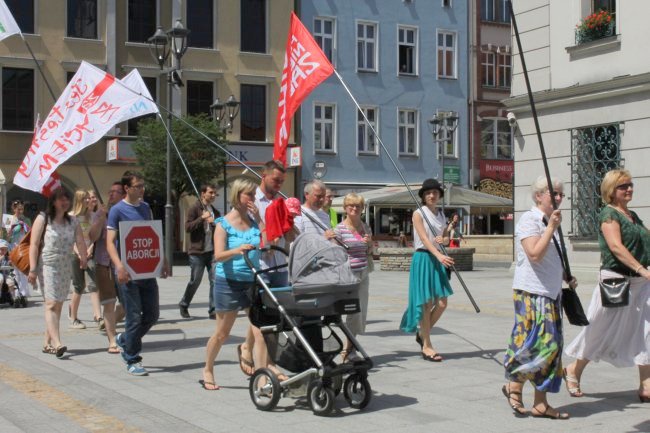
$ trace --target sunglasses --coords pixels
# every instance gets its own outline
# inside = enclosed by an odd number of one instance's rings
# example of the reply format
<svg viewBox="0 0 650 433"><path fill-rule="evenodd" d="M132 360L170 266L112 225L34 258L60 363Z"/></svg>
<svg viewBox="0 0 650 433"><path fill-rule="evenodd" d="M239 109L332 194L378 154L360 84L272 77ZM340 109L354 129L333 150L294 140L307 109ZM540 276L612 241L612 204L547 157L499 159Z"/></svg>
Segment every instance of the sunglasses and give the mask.
<svg viewBox="0 0 650 433"><path fill-rule="evenodd" d="M564 198L566 195L564 193L560 192L554 191L554 197L557 198ZM546 193L550 194L550 191L546 191Z"/></svg>
<svg viewBox="0 0 650 433"><path fill-rule="evenodd" d="M631 183L626 183L616 186L616 189L622 191L626 191L630 188L634 188L634 184L630 182Z"/></svg>

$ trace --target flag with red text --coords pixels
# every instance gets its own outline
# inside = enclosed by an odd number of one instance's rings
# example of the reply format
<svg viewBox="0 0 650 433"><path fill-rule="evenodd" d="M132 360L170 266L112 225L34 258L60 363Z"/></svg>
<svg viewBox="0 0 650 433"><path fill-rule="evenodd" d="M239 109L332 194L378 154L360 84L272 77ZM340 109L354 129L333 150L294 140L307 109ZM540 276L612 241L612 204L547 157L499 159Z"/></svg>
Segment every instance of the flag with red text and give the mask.
<svg viewBox="0 0 650 433"><path fill-rule="evenodd" d="M334 69L326 56L296 15L292 11L289 32L286 46L276 121L273 159L281 162L286 166L286 152L291 126L291 118L302 102L312 90L333 73Z"/></svg>
<svg viewBox="0 0 650 433"><path fill-rule="evenodd" d="M30 147L14 178L14 184L39 193L56 168L78 152L102 138L113 126L120 122L149 113L148 106L142 107L143 96L129 88L110 74L99 69L86 62L82 62L79 68L34 136Z"/></svg>
<svg viewBox="0 0 650 433"><path fill-rule="evenodd" d="M41 194L46 197L49 198L53 191L62 186L60 181L60 177L57 172L52 172L50 177L41 190Z"/></svg>

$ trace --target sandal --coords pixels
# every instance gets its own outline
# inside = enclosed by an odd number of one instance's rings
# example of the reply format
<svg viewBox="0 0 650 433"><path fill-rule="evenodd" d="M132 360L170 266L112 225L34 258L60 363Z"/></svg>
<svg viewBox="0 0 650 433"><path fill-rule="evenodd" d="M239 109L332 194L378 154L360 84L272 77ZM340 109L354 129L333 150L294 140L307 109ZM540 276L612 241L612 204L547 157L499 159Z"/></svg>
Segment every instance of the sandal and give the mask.
<svg viewBox="0 0 650 433"><path fill-rule="evenodd" d="M530 412L533 417L541 418L545 418L557 420L568 420L570 417L568 413L563 413L556 410L552 408L547 404L543 413L539 412L534 406ZM555 413L549 412L551 410L555 410Z"/></svg>
<svg viewBox="0 0 650 433"><path fill-rule="evenodd" d="M202 379L198 381L204 390L209 391L216 391L220 389L220 387L213 382L207 381L206 381Z"/></svg>
<svg viewBox="0 0 650 433"><path fill-rule="evenodd" d="M528 415L526 410L521 399L522 393L515 391L510 391L509 385L504 385L502 388L502 393L507 399L510 406L514 412L515 416L520 417L524 417ZM517 398L513 398L512 395L518 396Z"/></svg>
<svg viewBox="0 0 650 433"><path fill-rule="evenodd" d="M568 374L565 367L563 370L563 378L565 382L566 388L571 397L579 398L584 396L584 394L581 390L580 383L578 379L574 376ZM569 383L574 383L578 385L572 388Z"/></svg>
<svg viewBox="0 0 650 433"><path fill-rule="evenodd" d="M60 346L59 346L55 349L54 354L55 354L57 358L61 359L67 350L67 346L62 345Z"/></svg>
<svg viewBox="0 0 650 433"><path fill-rule="evenodd" d="M49 354L56 354L56 349L52 346L49 344L45 345L44 345L42 349L42 353Z"/></svg>
<svg viewBox="0 0 650 433"><path fill-rule="evenodd" d="M237 346L237 352L239 361L239 365L242 372L247 376L251 377L254 373L255 369L254 363L242 357L242 344Z"/></svg>

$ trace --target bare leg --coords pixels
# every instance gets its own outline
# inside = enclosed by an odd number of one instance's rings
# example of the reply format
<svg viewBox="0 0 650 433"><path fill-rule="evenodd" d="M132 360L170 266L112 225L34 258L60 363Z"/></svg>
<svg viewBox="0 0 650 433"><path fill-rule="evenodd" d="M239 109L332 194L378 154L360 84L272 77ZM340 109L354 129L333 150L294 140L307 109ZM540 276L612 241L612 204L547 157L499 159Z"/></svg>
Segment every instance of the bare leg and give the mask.
<svg viewBox="0 0 650 433"><path fill-rule="evenodd" d="M523 404L523 391L524 383L522 382L510 381L503 389L504 393L508 399L508 402L513 410L518 414L524 415L528 413L527 412Z"/></svg>
<svg viewBox="0 0 650 433"><path fill-rule="evenodd" d="M210 338L206 346L206 361L203 372L203 379L205 382L204 386L208 389L218 389L214 377L213 369L216 358L222 346L229 336L234 323L237 317L238 311L229 311L227 312L216 312L217 316L214 333Z"/></svg>
<svg viewBox="0 0 650 433"><path fill-rule="evenodd" d="M59 327L60 321L60 317L63 303L51 300L45 300L45 305L46 339L46 344L50 344L56 348L61 346Z"/></svg>
<svg viewBox="0 0 650 433"><path fill-rule="evenodd" d="M433 308L430 313L430 325L431 329L435 325L442 315L447 307L447 298L445 297L436 299L433 305Z"/></svg>
<svg viewBox="0 0 650 433"><path fill-rule="evenodd" d="M77 293L73 291L70 302L70 317L71 321L77 320L78 318L78 310L80 305L81 297L82 295Z"/></svg>
<svg viewBox="0 0 650 433"><path fill-rule="evenodd" d="M103 314L105 326L105 330L108 338L109 343L109 347L115 347L116 343L115 339L116 335L115 310L115 302L110 302L103 305Z"/></svg>
<svg viewBox="0 0 650 433"><path fill-rule="evenodd" d="M115 321L114 323L116 324L124 319L125 315L125 313L124 308L122 304L116 304L115 307Z"/></svg>
<svg viewBox="0 0 650 433"><path fill-rule="evenodd" d="M98 320L102 317L101 312L101 308L99 296L99 291L94 291L96 292L91 292L90 295L91 303L93 311L93 319L97 321Z"/></svg>
<svg viewBox="0 0 650 433"><path fill-rule="evenodd" d="M590 360L586 359L577 359L565 368L565 375L564 380L565 380L570 394L575 397L581 397L584 395L580 388L581 377L585 368L589 364Z"/></svg>
<svg viewBox="0 0 650 433"><path fill-rule="evenodd" d="M639 368L640 383L639 392L640 397L647 399L650 399L650 365L640 365Z"/></svg>
<svg viewBox="0 0 650 433"><path fill-rule="evenodd" d="M430 337L430 332L432 328L431 318L433 314L432 310L433 308L433 302L428 302L422 306L423 311L422 314L422 318L420 322L420 328L419 333L423 343L422 354L429 356L434 356L438 353L433 349Z"/></svg>

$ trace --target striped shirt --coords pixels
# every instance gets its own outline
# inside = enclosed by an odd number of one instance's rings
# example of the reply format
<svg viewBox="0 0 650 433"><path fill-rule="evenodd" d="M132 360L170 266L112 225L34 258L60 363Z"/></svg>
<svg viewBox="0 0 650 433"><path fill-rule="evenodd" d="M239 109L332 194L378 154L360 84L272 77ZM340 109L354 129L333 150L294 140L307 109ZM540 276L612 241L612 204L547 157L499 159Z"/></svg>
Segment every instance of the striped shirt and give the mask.
<svg viewBox="0 0 650 433"><path fill-rule="evenodd" d="M354 232L345 224L341 221L334 229L335 232L349 248L347 250L350 259L351 269L354 271L360 271L366 269L368 266L368 245L364 240L364 236L372 234L370 228L363 222L361 232Z"/></svg>

